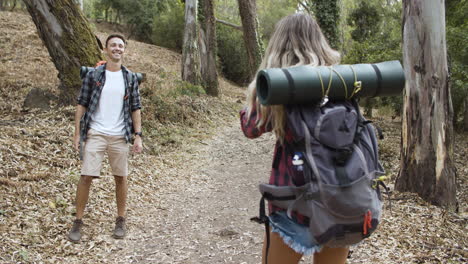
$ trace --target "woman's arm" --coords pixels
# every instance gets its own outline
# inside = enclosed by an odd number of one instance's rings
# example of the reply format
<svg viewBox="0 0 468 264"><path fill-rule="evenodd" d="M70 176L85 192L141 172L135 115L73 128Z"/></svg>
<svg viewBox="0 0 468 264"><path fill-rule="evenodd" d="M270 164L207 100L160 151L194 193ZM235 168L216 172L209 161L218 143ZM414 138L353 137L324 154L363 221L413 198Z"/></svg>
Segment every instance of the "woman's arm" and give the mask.
<svg viewBox="0 0 468 264"><path fill-rule="evenodd" d="M257 120L259 120L259 115L257 111L255 105L251 111L250 116L248 114L248 108L244 108L244 109L240 111L240 117L241 127L244 134L247 138L252 138L250 139L256 138L260 136L264 133L271 131L271 126L269 125L264 125L260 127L257 126Z"/></svg>

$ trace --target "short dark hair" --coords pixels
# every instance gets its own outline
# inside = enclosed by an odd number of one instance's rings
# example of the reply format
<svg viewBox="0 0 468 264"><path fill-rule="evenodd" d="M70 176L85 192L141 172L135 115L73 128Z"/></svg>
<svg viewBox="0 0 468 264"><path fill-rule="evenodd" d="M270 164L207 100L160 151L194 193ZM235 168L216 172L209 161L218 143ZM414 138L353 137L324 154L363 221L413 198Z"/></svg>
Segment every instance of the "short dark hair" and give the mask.
<svg viewBox="0 0 468 264"><path fill-rule="evenodd" d="M112 34L108 36L106 40L106 43L105 48L107 48L108 42L110 39L115 38L120 38L124 43L126 46L126 41L124 37L125 36L123 36L119 34Z"/></svg>

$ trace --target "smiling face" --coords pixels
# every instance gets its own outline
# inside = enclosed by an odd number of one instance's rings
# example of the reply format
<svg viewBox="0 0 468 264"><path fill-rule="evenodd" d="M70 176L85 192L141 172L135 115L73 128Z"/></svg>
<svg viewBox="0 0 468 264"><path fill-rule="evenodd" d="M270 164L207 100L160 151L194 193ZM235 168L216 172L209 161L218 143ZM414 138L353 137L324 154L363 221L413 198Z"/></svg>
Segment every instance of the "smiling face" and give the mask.
<svg viewBox="0 0 468 264"><path fill-rule="evenodd" d="M123 58L123 54L125 50L125 44L123 40L121 38L117 37L112 37L114 38L109 39L107 43L107 45L104 51L109 59L110 60L114 62L121 62L122 58Z"/></svg>

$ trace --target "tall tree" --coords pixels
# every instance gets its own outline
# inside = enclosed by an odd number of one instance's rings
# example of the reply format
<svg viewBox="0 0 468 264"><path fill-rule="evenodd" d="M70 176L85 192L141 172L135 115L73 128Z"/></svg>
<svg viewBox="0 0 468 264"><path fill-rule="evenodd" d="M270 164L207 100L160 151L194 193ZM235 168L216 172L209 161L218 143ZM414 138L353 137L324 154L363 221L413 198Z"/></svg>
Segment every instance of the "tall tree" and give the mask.
<svg viewBox="0 0 468 264"><path fill-rule="evenodd" d="M468 21L466 18L468 7L468 0L461 0L457 1L445 1L446 13L446 21L447 41L449 61L449 68L451 88L452 100L454 112L454 125L460 127L463 125L465 131L468 131L468 48L466 44L468 41ZM458 122L463 119L463 123Z"/></svg>
<svg viewBox="0 0 468 264"><path fill-rule="evenodd" d="M261 39L259 35L257 15L256 14L256 0L238 0L239 11L242 23L243 31L243 36L248 55L251 78L255 76L257 70L261 62L262 58L263 49Z"/></svg>
<svg viewBox="0 0 468 264"><path fill-rule="evenodd" d="M81 10L82 12L83 10L83 0L78 0L78 4Z"/></svg>
<svg viewBox="0 0 468 264"><path fill-rule="evenodd" d="M200 21L201 26L200 31L200 48L201 70L202 82L205 89L209 95L217 96L219 94L218 85L218 79L216 63L217 46L216 43L216 19L214 15L214 2L211 0L200 0L200 7L202 15Z"/></svg>
<svg viewBox="0 0 468 264"><path fill-rule="evenodd" d="M81 81L79 75L79 69L81 65L93 66L97 62L102 59L96 38L92 32L83 14L72 0L57 0L53 1L43 0L23 0L37 28L40 37L44 43L48 50L52 60L59 73L58 75L60 82L59 88L61 92L61 103L66 104L71 104L75 102L77 94L81 85Z"/></svg>
<svg viewBox="0 0 468 264"><path fill-rule="evenodd" d="M453 142L453 131L452 120L453 112L451 102L447 63L445 32L445 10L443 1L437 0L403 0L403 61L407 83L405 90L405 99L403 112L402 131L401 163L400 170L395 186L397 190L415 192L427 201L452 209L456 208L456 174L452 160Z"/></svg>
<svg viewBox="0 0 468 264"><path fill-rule="evenodd" d="M198 34L197 17L198 9L197 0L185 0L185 23L183 43L182 66L182 79L193 84L197 85L201 83L200 74L200 62L198 42Z"/></svg>
<svg viewBox="0 0 468 264"><path fill-rule="evenodd" d="M319 25L330 44L333 48L337 49L339 46L339 35L338 24L340 20L340 11L339 0L307 0L309 1L305 4L310 7L308 9L313 11Z"/></svg>

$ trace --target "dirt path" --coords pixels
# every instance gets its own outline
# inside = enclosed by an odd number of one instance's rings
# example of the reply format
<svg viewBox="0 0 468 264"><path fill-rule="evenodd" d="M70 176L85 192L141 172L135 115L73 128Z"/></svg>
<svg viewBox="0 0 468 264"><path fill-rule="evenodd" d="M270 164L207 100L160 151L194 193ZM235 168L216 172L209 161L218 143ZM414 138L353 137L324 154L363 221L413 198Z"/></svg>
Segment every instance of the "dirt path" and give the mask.
<svg viewBox="0 0 468 264"><path fill-rule="evenodd" d="M236 120L227 126L218 129L218 133L212 138L203 142L195 153L191 153L193 160L186 166L194 166L186 171L193 175L180 175L186 180L175 184L168 180L164 182L165 187L160 189L160 198L155 206L147 208L146 215L154 215L142 225L134 227L119 255L120 262L158 263L259 263L263 237L263 227L248 220L258 214L259 193L257 189L258 183L267 181L274 140L268 135L255 140L247 140L243 135ZM121 261L124 255L125 261Z"/></svg>
<svg viewBox="0 0 468 264"><path fill-rule="evenodd" d="M130 190L133 196L130 200L129 215L130 232L126 239L119 241L104 235L90 237L88 241L98 241L99 252L105 251L102 263L156 263L160 264L177 263L185 264L198 263L215 264L219 263L246 264L261 264L261 251L263 239L263 227L250 221L250 217L258 215L259 193L257 189L258 183L267 181L271 162L274 139L270 134L254 140L247 140L240 131L237 119L227 125L218 127L216 135L197 144L190 150L177 152L187 164L165 164L158 174L167 173L157 178L157 186L145 193L136 194ZM384 208L384 217L377 234L364 241L361 245L352 248L353 254L348 264L367 263L448 263L447 258L462 260L457 254L457 249L440 251L449 252L445 257L431 248L425 246L428 239L433 239L431 234L418 236L422 230L445 228L446 220L441 220L442 210L417 200L408 199L402 196L393 203L391 213ZM304 257L301 263L312 263L312 257ZM145 197L151 201L138 204L139 197ZM443 234L458 230L450 229ZM455 233L450 237L461 237ZM90 242L84 246L89 247Z"/></svg>

